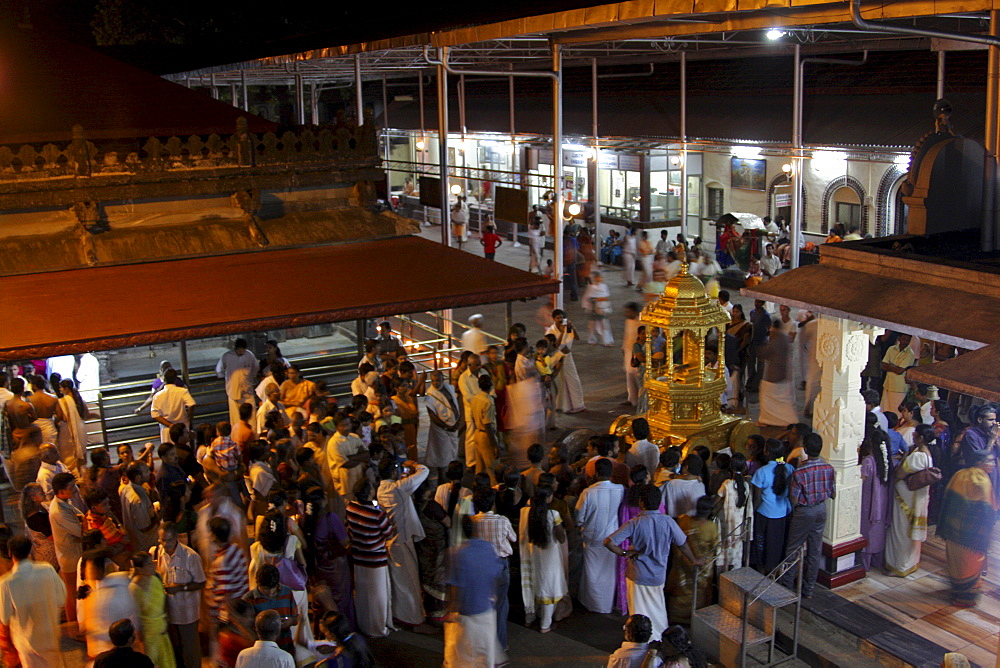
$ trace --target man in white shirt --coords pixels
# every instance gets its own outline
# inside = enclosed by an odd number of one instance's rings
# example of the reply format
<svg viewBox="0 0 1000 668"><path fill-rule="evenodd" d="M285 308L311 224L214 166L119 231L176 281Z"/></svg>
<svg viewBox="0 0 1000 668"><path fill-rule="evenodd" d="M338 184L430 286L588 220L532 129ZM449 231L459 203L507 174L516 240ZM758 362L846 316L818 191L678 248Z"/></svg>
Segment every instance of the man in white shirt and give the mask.
<svg viewBox="0 0 1000 668"><path fill-rule="evenodd" d="M725 290L720 290L718 294L718 303L722 308L726 309L727 313L731 314L733 309L733 305L730 301L730 295L729 291Z"/></svg>
<svg viewBox="0 0 1000 668"><path fill-rule="evenodd" d="M614 588L608 584L614 581L617 557L603 546L604 539L618 529L618 510L624 496L624 486L610 482L613 467L612 460L601 458L595 462L596 482L583 490L576 504L577 520L583 540L583 571L579 589L579 601L591 612L607 614L611 612L614 599Z"/></svg>
<svg viewBox="0 0 1000 668"><path fill-rule="evenodd" d="M379 472L381 479L377 492L378 505L384 510L395 527L396 535L387 542L392 594L392 615L404 623L414 626L422 624L424 617L419 570L414 542L425 539L425 533L411 496L429 476L429 469L425 466L412 461L405 461L402 471L395 460L385 459L380 467Z"/></svg>
<svg viewBox="0 0 1000 668"><path fill-rule="evenodd" d="M641 614L632 614L627 618L623 627L625 640L619 649L615 650L608 659L607 668L641 668L647 652L652 632L651 620L646 616ZM650 663L650 668L656 668L663 663L657 655Z"/></svg>
<svg viewBox="0 0 1000 668"><path fill-rule="evenodd" d="M351 381L351 396L365 395L368 399L370 404L375 403L376 395L374 387L378 380L378 374L375 370L374 366L364 361L358 368L358 377Z"/></svg>
<svg viewBox="0 0 1000 668"><path fill-rule="evenodd" d="M9 382L9 378L6 372L0 371L0 410L2 412L7 402L15 396L8 388Z"/></svg>
<svg viewBox="0 0 1000 668"><path fill-rule="evenodd" d="M167 607L169 619L169 634L179 666L197 668L201 666L201 647L198 631L200 617L202 593L206 581L202 561L194 550L178 542L176 530L171 524L164 524L159 530L159 544L150 551L154 559L157 572L161 577L167 597Z"/></svg>
<svg viewBox="0 0 1000 668"><path fill-rule="evenodd" d="M336 432L329 439L326 446L326 457L335 491L341 498L344 504L355 499L355 487L363 474L363 466L370 458L368 450L360 438L351 432L352 424L352 417L344 413L339 413L334 417Z"/></svg>
<svg viewBox="0 0 1000 668"><path fill-rule="evenodd" d="M866 410L875 416L879 427L883 431L888 433L888 421L879 404L880 396L875 390L864 390L862 395L866 405Z"/></svg>
<svg viewBox="0 0 1000 668"><path fill-rule="evenodd" d="M465 458L466 466L471 468L475 467L475 444L474 439L476 432L473 423L471 402L473 397L480 392L478 380L480 375L489 375L486 371L482 369L482 363L479 355L473 354L468 357L468 365L465 371L459 376L457 388L461 395L463 406L463 413L465 424Z"/></svg>
<svg viewBox="0 0 1000 668"><path fill-rule="evenodd" d="M140 614L136 603L129 589L130 577L127 572L107 572L107 564L106 553L100 550L91 550L83 555L81 563L85 579L92 591L81 601L80 624L80 632L86 635L87 656L92 660L102 653L114 649L109 632L112 624L122 619L129 619L137 629L140 623ZM88 661L86 665L94 665Z"/></svg>
<svg viewBox="0 0 1000 668"><path fill-rule="evenodd" d="M229 402L230 423L235 424L239 422L239 406L244 403L255 405L255 397L254 388L259 365L254 355L248 353L246 340L240 338L235 340L233 350L225 352L216 365L216 376L225 379L226 391Z"/></svg>
<svg viewBox="0 0 1000 668"><path fill-rule="evenodd" d="M52 485L55 496L49 507L49 516L57 561L60 568L60 575L65 586L67 600L65 604L67 622L74 622L78 619L76 613L77 569L82 553L82 541L84 517L70 502L73 494L78 492L74 476L70 473L60 473L53 478Z"/></svg>
<svg viewBox="0 0 1000 668"><path fill-rule="evenodd" d="M48 668L61 665L59 610L66 605L66 589L62 581L51 565L43 561L33 562L30 558L33 543L27 537L17 536L9 540L8 547L13 564L12 570L0 577L0 624L9 627L10 638L23 668Z"/></svg>
<svg viewBox="0 0 1000 668"><path fill-rule="evenodd" d="M291 655L279 647L276 642L281 632L281 618L275 610L266 610L258 614L254 622L254 628L259 638L254 645L241 651L237 657L236 668L295 668L295 662Z"/></svg>
<svg viewBox="0 0 1000 668"><path fill-rule="evenodd" d="M172 368L168 368L163 375L164 385L158 393L154 395L151 407L151 417L160 424L160 433L161 443L170 443L169 431L171 426L176 423L183 423L190 429L193 421L195 401L187 388L179 386L177 372Z"/></svg>
<svg viewBox="0 0 1000 668"><path fill-rule="evenodd" d="M286 426L292 423L288 415L285 406L280 400L280 390L277 384L273 383L267 387L267 400L263 402L257 410L255 418L255 424L256 434L259 435L264 431L266 418L269 413L277 411L280 414Z"/></svg>
<svg viewBox="0 0 1000 668"><path fill-rule="evenodd" d="M120 490L122 521L134 551L147 551L156 544L159 521L150 498L143 485L150 481L150 471L148 465L142 462L134 461L129 464L125 472L130 483Z"/></svg>
<svg viewBox="0 0 1000 668"><path fill-rule="evenodd" d="M650 480L655 474L659 459L660 449L648 440L650 436L650 429L646 418L637 418L632 421L631 427L633 436L636 439L625 455L625 462L630 468L640 464L645 466Z"/></svg>
<svg viewBox="0 0 1000 668"><path fill-rule="evenodd" d="M36 480L41 486L46 498L46 506L50 503L54 496L52 481L55 476L61 473L71 473L68 468L59 459L58 451L52 443L45 443L39 449L40 465ZM71 504L82 514L87 510L77 487L74 494L70 499Z"/></svg>
<svg viewBox="0 0 1000 668"><path fill-rule="evenodd" d="M886 373L883 388L881 404L883 411L898 413L900 404L904 401L907 392L909 388L905 378L905 373L907 369L915 364L915 356L910 346L912 336L901 333L898 337L896 344L889 348L883 357L881 367Z"/></svg>
<svg viewBox="0 0 1000 668"><path fill-rule="evenodd" d="M462 349L468 351L481 355L485 353L487 346L486 337L482 330L483 318L482 314L476 314L469 317L470 328L462 334Z"/></svg>
<svg viewBox="0 0 1000 668"><path fill-rule="evenodd" d="M781 261L774 253L774 248L772 243L767 243L765 249L765 254L760 260L761 270L765 277L769 278L773 278L779 274L782 265Z"/></svg>

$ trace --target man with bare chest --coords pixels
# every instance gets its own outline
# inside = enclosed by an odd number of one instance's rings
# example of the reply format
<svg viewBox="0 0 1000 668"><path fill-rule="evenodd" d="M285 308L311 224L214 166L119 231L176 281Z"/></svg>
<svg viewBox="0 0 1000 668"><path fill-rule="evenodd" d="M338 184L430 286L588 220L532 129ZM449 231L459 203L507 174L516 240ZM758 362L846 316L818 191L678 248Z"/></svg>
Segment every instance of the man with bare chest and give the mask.
<svg viewBox="0 0 1000 668"><path fill-rule="evenodd" d="M14 378L10 384L10 390L14 395L6 404L4 408L11 430L11 437L14 450L11 454L9 461L5 462L8 474L16 491L20 491L24 485L35 480L40 466L38 447L42 442L41 429L34 423L37 418L34 407L24 399L25 384L23 378Z"/></svg>
<svg viewBox="0 0 1000 668"><path fill-rule="evenodd" d="M57 443L58 433L55 422L64 420L58 399L45 391L47 386L44 378L39 375L31 375L30 379L31 393L27 400L35 410L36 418L34 422L40 429L43 443Z"/></svg>

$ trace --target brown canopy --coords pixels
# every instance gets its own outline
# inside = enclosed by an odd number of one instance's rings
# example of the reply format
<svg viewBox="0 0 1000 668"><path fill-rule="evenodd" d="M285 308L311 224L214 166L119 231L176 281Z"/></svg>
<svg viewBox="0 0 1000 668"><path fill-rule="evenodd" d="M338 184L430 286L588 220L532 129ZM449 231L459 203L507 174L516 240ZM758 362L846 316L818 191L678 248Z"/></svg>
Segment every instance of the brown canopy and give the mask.
<svg viewBox="0 0 1000 668"><path fill-rule="evenodd" d="M0 362L271 329L293 327L401 313L491 303L555 293L559 283L418 237L411 236L316 247L243 253L221 256L1 277L0 286L8 326L0 328Z"/></svg>

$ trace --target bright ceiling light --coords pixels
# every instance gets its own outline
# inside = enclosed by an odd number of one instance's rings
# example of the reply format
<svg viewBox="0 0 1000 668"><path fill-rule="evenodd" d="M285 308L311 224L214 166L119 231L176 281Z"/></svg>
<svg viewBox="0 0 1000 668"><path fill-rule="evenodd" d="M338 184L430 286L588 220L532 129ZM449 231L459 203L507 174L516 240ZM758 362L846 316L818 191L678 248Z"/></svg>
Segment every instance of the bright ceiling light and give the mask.
<svg viewBox="0 0 1000 668"><path fill-rule="evenodd" d="M417 150L421 151L425 150L426 144L423 140L419 140L416 142L416 146Z"/></svg>
<svg viewBox="0 0 1000 668"><path fill-rule="evenodd" d="M570 217L575 217L581 213L582 209L579 203L575 202L571 202L567 207L567 212Z"/></svg>
<svg viewBox="0 0 1000 668"><path fill-rule="evenodd" d="M745 159L747 160L760 158L762 149L756 146L747 146L740 145L732 147L731 154L740 159Z"/></svg>
<svg viewBox="0 0 1000 668"><path fill-rule="evenodd" d="M458 184L455 184L451 186L451 192L452 194L457 196L462 194L463 190L462 186Z"/></svg>
<svg viewBox="0 0 1000 668"><path fill-rule="evenodd" d="M910 159L910 154L903 154L895 156L893 162L897 165L904 166L909 165Z"/></svg>
<svg viewBox="0 0 1000 668"><path fill-rule="evenodd" d="M784 31L774 28L772 28L766 32L766 36L768 40L774 41L779 39L786 34Z"/></svg>

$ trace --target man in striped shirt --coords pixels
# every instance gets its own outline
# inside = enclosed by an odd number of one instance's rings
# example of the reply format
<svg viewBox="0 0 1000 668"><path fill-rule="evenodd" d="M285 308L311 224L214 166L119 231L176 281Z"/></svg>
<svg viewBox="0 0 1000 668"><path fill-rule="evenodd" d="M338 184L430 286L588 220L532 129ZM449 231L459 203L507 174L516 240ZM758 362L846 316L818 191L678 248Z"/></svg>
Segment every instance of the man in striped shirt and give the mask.
<svg viewBox="0 0 1000 668"><path fill-rule="evenodd" d="M248 568L245 555L238 545L230 540L232 529L228 519L216 516L209 521L209 527L216 550L209 565L208 572L207 604L213 620L218 620L220 612L225 609L230 600L243 597L249 591Z"/></svg>
<svg viewBox="0 0 1000 668"><path fill-rule="evenodd" d="M495 603L497 616L497 633L503 651L508 650L507 621L509 610L508 592L510 581L510 575L508 559L513 553L513 544L518 541L509 519L493 512L496 493L492 488L486 487L476 489L473 496L473 501L477 514L473 516L474 532L475 537L486 541L492 544L502 566Z"/></svg>
<svg viewBox="0 0 1000 668"><path fill-rule="evenodd" d="M257 573L257 588L250 591L243 598L251 607L255 616L266 610L274 610L281 618L281 631L276 641L279 647L289 653L295 659L295 646L291 633L291 629L298 624L298 617L297 608L290 588L280 583L280 574L277 568L270 564L264 564Z"/></svg>

